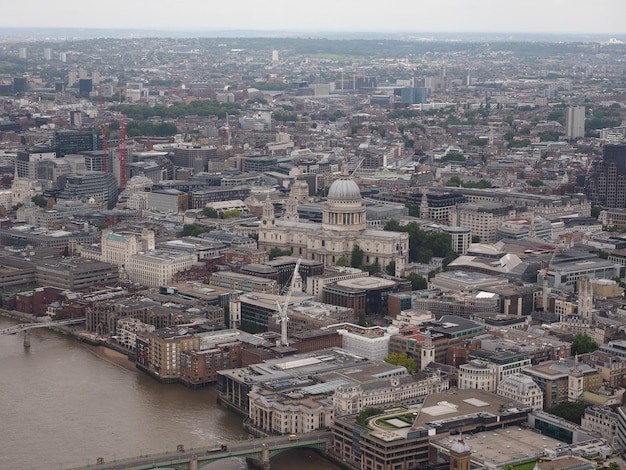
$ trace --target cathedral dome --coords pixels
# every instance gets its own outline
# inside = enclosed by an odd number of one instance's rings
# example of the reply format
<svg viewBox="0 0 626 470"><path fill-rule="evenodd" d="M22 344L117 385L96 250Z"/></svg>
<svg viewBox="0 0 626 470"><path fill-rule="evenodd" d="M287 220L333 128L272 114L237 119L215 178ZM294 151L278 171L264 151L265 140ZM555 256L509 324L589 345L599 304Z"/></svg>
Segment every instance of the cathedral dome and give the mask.
<svg viewBox="0 0 626 470"><path fill-rule="evenodd" d="M327 197L330 200L361 200L361 195L360 190L357 184L351 179L344 178L340 178L332 183L329 189Z"/></svg>

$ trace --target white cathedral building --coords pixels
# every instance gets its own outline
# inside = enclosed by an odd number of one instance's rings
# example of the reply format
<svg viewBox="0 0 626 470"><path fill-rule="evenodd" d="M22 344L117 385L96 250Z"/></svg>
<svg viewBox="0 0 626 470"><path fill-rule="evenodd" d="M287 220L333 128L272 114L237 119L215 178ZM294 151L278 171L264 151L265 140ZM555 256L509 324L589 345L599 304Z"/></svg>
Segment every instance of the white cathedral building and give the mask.
<svg viewBox="0 0 626 470"><path fill-rule="evenodd" d="M274 247L292 251L293 256L298 256L307 259L321 261L326 266L334 266L342 256L350 263L353 249L356 244L363 252L363 264L379 264L383 271L391 262L395 262L395 275L403 275L408 260L409 248L409 238L407 233L378 230L367 228L366 219L366 209L358 186L348 174L347 165L344 160L341 177L333 182L329 189L326 202L323 209L322 224L298 220L298 200L293 196L289 198L284 216L280 219L275 219L274 208L269 198L264 204L258 242L260 249L268 250Z"/></svg>

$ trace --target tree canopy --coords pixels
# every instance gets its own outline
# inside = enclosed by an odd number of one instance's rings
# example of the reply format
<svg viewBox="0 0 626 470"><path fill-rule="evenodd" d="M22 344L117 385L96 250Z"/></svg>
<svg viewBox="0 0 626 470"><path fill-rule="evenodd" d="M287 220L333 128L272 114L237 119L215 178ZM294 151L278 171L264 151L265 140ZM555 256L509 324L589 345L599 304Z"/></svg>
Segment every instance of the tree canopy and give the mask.
<svg viewBox="0 0 626 470"><path fill-rule="evenodd" d="M580 425L581 423L581 419L584 414L586 406L584 402L566 402L557 405L548 409L547 412L553 414L573 423Z"/></svg>
<svg viewBox="0 0 626 470"><path fill-rule="evenodd" d="M412 262L428 263L433 256L436 257L446 258L449 254L453 252L451 245L451 236L443 232L425 232L420 229L418 224L414 222L405 225L401 225L395 220L389 220L383 229L387 231L406 232L409 234L409 257Z"/></svg>
<svg viewBox="0 0 626 470"><path fill-rule="evenodd" d="M362 249L357 245L354 245L351 256L351 266L356 268L360 268L363 264L364 257L364 253Z"/></svg>
<svg viewBox="0 0 626 470"><path fill-rule="evenodd" d="M580 333L575 336L571 347L571 351L573 355L582 354L595 351L600 347L590 336Z"/></svg>
<svg viewBox="0 0 626 470"><path fill-rule="evenodd" d="M219 214L218 213L214 208L210 207L205 207L202 209L202 213L205 217L214 218L219 218Z"/></svg>
<svg viewBox="0 0 626 470"><path fill-rule="evenodd" d="M197 100L188 104L178 103L170 106L162 105L148 106L150 105L125 105L117 106L115 109L125 115L128 119L145 121L152 117L171 118L178 118L189 115L206 116L214 115L220 118L226 117L226 114L234 115L238 114L240 106L232 103L221 103L216 101L206 100Z"/></svg>
<svg viewBox="0 0 626 470"><path fill-rule="evenodd" d="M412 290L422 290L427 288L427 281L424 277L419 274L415 273L411 273L405 277L405 278L411 282Z"/></svg>
<svg viewBox="0 0 626 470"><path fill-rule="evenodd" d="M31 202L35 203L38 206L42 208L45 208L47 204L47 199L41 195L36 195L31 198Z"/></svg>
<svg viewBox="0 0 626 470"><path fill-rule="evenodd" d="M400 353L392 353L383 360L390 364L402 366L406 368L411 375L417 370L417 365L414 359L408 356L406 352Z"/></svg>
<svg viewBox="0 0 626 470"><path fill-rule="evenodd" d="M206 232L210 231L210 229L194 224L185 224L183 227L183 236L190 236L194 237Z"/></svg>

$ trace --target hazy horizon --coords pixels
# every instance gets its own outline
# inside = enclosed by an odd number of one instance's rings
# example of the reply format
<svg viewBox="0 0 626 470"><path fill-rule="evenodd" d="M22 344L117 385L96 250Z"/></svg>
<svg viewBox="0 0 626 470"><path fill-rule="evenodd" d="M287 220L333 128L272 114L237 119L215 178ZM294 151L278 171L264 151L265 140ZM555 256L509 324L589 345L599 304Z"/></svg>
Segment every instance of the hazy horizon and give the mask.
<svg viewBox="0 0 626 470"><path fill-rule="evenodd" d="M87 8L82 0L66 0L60 9L58 3L41 0L31 0L25 13L24 5L12 2L4 5L0 29L31 29L35 28L97 30L124 30L174 32L194 31L203 33L250 31L292 34L376 33L383 34L401 33L410 34L531 34L600 35L608 37L626 34L626 3L622 0L600 0L593 2L578 0L529 0L515 3L498 0L441 0L436 3L419 4L408 0L390 0L382 4L365 4L361 1L347 0L342 1L318 0L313 3L301 3L296 6L287 0L274 0L263 3L247 0L241 0L234 5L225 2L219 3L194 0L179 4L170 0L135 0L131 1L113 0Z"/></svg>

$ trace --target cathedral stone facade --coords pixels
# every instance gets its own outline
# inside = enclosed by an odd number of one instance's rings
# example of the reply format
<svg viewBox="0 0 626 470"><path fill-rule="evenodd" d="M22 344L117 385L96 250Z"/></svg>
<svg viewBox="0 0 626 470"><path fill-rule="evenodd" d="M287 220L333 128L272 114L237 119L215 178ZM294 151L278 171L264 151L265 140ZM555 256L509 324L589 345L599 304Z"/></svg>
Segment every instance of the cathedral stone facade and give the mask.
<svg viewBox="0 0 626 470"><path fill-rule="evenodd" d="M275 219L273 206L270 200L265 201L259 234L259 248L267 250L275 247L291 250L293 255L308 259L321 261L326 266L334 266L339 259L343 257L350 263L353 249L356 244L363 252L363 264L379 264L383 271L391 262L395 262L395 275L403 275L408 259L408 233L377 230L367 228L365 206L358 186L347 173L347 166L344 161L341 177L333 182L329 189L323 212L322 224L298 221L297 200L294 196L290 197L283 219Z"/></svg>

